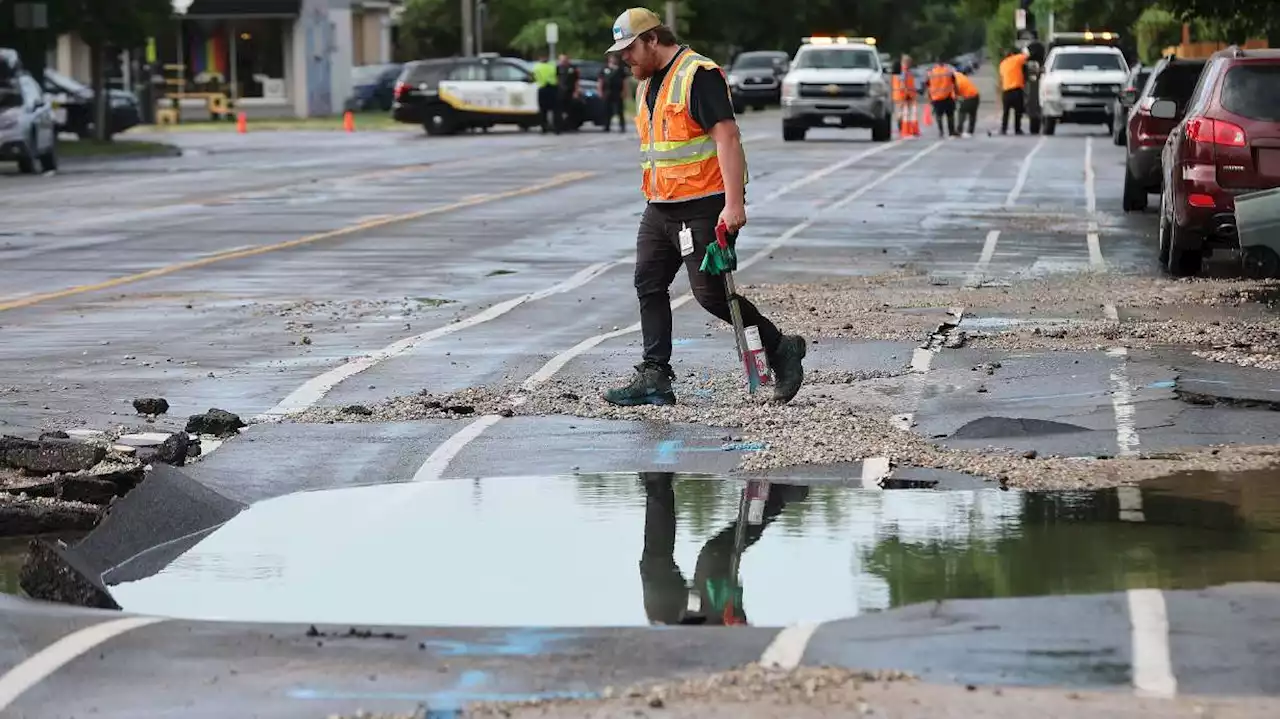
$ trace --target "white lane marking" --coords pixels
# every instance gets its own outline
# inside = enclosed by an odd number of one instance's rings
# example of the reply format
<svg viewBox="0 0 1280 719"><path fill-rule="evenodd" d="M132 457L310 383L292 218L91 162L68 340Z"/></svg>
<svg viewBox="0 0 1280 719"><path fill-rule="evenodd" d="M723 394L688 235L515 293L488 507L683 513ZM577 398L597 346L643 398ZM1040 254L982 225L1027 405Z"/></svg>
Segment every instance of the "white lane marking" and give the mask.
<svg viewBox="0 0 1280 719"><path fill-rule="evenodd" d="M464 447L501 419L500 415L486 415L469 424L461 430L451 436L436 448L414 475L413 481L426 481L439 479L452 461Z"/></svg>
<svg viewBox="0 0 1280 719"><path fill-rule="evenodd" d="M964 289L974 289L980 286L985 277L986 272L996 249L1001 232L1000 230L992 230L988 233L979 259L970 273L964 284Z"/></svg>
<svg viewBox="0 0 1280 719"><path fill-rule="evenodd" d="M1116 431L1119 456L1130 457L1138 453L1139 439L1135 424L1135 408L1133 402L1131 386L1126 367L1128 354L1126 348L1118 347L1108 351L1108 356L1118 359L1118 366L1109 373L1112 389L1111 395L1116 424Z"/></svg>
<svg viewBox="0 0 1280 719"><path fill-rule="evenodd" d="M1101 251L1100 242L1100 234L1097 224L1091 222L1089 230L1086 235L1087 244L1089 255L1091 268L1096 271L1106 271L1106 264Z"/></svg>
<svg viewBox="0 0 1280 719"><path fill-rule="evenodd" d="M1132 589L1127 591L1128 606L1131 630L1132 681L1136 695L1157 698L1173 698L1177 692L1177 681L1173 671L1169 639L1169 627L1166 602L1161 591L1157 589Z"/></svg>
<svg viewBox="0 0 1280 719"><path fill-rule="evenodd" d="M845 206L896 175L942 145L930 145L844 198L819 209L814 216L790 228L754 254L738 263L738 272L766 258L793 237L811 227L822 215ZM431 481L441 479L453 458L468 444L502 419L499 415L487 415L476 420L450 438L432 454L414 476L415 481ZM641 330L638 322L624 328L588 338L552 358L522 384L522 391L530 391L550 379L572 360L602 343ZM673 311L692 300L694 295L687 293L672 300L671 305ZM866 157L891 147L897 143L888 143L862 153L859 157ZM522 403L524 398L517 396L516 403ZM440 452L446 444L449 451Z"/></svg>
<svg viewBox="0 0 1280 719"><path fill-rule="evenodd" d="M1132 486L1121 486L1116 489L1119 508L1119 517L1121 521L1138 522L1145 522L1145 515L1143 509L1143 501L1140 488Z"/></svg>
<svg viewBox="0 0 1280 719"><path fill-rule="evenodd" d="M1117 307L1112 303L1105 303L1103 306L1104 317L1109 321L1114 322L1119 322L1120 320Z"/></svg>
<svg viewBox="0 0 1280 719"><path fill-rule="evenodd" d="M904 403L912 409L908 412L890 417L891 425L902 431L910 431L914 425L914 411L922 400L926 384L924 376L930 371L933 360L942 347L934 348L927 346L914 348L911 364L912 374L906 378L903 391ZM957 328L961 324L964 314L964 306L949 308L948 315Z"/></svg>
<svg viewBox="0 0 1280 719"><path fill-rule="evenodd" d="M1096 212L1097 206L1095 184L1095 174L1093 166L1093 148L1092 137L1086 137L1085 164L1085 177L1086 207L1091 219Z"/></svg>
<svg viewBox="0 0 1280 719"><path fill-rule="evenodd" d="M929 371L933 357L935 353L927 348L922 348L918 347L913 350L911 366L912 371L918 373L924 373Z"/></svg>
<svg viewBox="0 0 1280 719"><path fill-rule="evenodd" d="M1032 163L1035 156L1045 144L1047 137L1042 135L1037 143L1025 157L1021 164L1015 184L1007 196L1004 205L1007 209L1013 206L1022 192L1028 178Z"/></svg>
<svg viewBox="0 0 1280 719"><path fill-rule="evenodd" d="M762 654L760 661L761 665L770 668L792 670L799 666L808 643L819 626L819 623L804 623L786 627L778 632Z"/></svg>
<svg viewBox="0 0 1280 719"><path fill-rule="evenodd" d="M28 658L0 677L0 712L4 711L27 690L36 685L71 661L110 639L135 629L162 621L162 618L148 617L128 617L99 623L79 630L67 635Z"/></svg>
<svg viewBox="0 0 1280 719"><path fill-rule="evenodd" d="M888 477L891 471L891 465L888 457L873 457L862 460L861 483L863 489L881 489L879 482Z"/></svg>
<svg viewBox="0 0 1280 719"><path fill-rule="evenodd" d="M274 407L258 417L257 421L265 421L302 412L312 407L341 382L380 363L409 351L421 344L498 318L524 304L578 288L621 264L620 261L590 265L567 279L549 287L501 302L465 319L413 336L399 340L375 352L351 360L309 380L282 400Z"/></svg>

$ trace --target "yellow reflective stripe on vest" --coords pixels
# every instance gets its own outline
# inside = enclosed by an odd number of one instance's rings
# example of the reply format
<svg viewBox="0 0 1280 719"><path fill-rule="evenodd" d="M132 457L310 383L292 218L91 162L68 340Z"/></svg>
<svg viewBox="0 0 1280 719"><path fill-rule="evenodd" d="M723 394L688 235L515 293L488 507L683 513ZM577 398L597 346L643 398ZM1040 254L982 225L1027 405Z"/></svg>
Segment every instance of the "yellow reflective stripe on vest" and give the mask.
<svg viewBox="0 0 1280 719"><path fill-rule="evenodd" d="M717 150L714 139L708 135L681 142L655 142L652 150L646 147L642 147L642 166L646 165L651 161L660 167L669 167L692 162L700 162L717 156Z"/></svg>
<svg viewBox="0 0 1280 719"><path fill-rule="evenodd" d="M690 52L684 56L673 70L675 74L670 85L667 101L672 104L682 105L686 102L694 73L697 65L711 64L710 60L697 54Z"/></svg>

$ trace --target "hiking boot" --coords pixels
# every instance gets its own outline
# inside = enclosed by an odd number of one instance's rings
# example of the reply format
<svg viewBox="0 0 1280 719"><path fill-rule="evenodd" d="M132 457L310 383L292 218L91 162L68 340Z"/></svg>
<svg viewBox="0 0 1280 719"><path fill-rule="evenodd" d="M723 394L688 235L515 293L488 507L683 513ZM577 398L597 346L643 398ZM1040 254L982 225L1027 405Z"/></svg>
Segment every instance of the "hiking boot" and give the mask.
<svg viewBox="0 0 1280 719"><path fill-rule="evenodd" d="M775 383L774 400L780 403L789 402L798 392L803 382L804 374L802 361L806 354L806 340L802 337L797 335L783 336L774 354L768 358L773 371Z"/></svg>
<svg viewBox="0 0 1280 719"><path fill-rule="evenodd" d="M602 397L611 404L622 406L634 406L646 404L669 405L677 403L671 383L675 376L670 367L646 362L636 366L636 374L628 385L607 390Z"/></svg>

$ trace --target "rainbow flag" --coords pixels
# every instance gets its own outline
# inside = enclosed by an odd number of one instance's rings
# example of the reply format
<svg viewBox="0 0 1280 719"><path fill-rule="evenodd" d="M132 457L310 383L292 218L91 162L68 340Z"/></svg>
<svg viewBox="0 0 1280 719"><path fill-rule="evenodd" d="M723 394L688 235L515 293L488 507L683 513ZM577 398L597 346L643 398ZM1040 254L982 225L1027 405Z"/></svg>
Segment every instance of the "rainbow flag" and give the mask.
<svg viewBox="0 0 1280 719"><path fill-rule="evenodd" d="M201 44L192 47L192 76L204 73L218 73L224 78L229 76L227 38L221 35L208 38Z"/></svg>

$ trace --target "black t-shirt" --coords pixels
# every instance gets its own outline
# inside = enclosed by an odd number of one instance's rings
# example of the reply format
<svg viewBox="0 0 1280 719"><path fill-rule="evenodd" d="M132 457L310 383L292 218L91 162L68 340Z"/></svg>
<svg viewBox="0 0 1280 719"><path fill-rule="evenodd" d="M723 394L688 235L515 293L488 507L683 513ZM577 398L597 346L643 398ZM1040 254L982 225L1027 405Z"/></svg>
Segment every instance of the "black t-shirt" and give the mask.
<svg viewBox="0 0 1280 719"><path fill-rule="evenodd" d="M626 77L626 73L622 66L613 67L611 66L605 66L601 71L601 77L605 92L610 96L615 98L620 97L625 86Z"/></svg>
<svg viewBox="0 0 1280 719"><path fill-rule="evenodd" d="M567 66L561 66L557 68L557 76L559 89L562 94L568 95L573 93L578 86L580 74L577 68L571 65Z"/></svg>
<svg viewBox="0 0 1280 719"><path fill-rule="evenodd" d="M706 132L723 120L736 119L725 77L718 69L700 68L695 72L690 88L689 111L695 122ZM649 203L652 207L679 212L684 215L718 214L725 204L723 194L676 203ZM683 54L679 53L669 64L650 78L645 100L650 114L654 111L659 91L673 65Z"/></svg>

